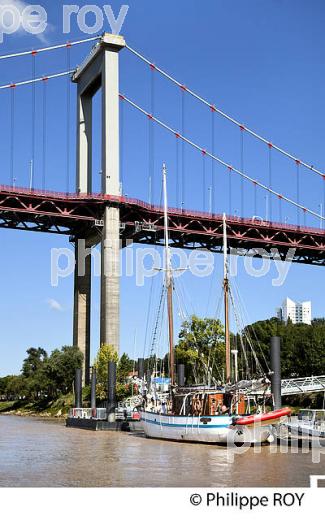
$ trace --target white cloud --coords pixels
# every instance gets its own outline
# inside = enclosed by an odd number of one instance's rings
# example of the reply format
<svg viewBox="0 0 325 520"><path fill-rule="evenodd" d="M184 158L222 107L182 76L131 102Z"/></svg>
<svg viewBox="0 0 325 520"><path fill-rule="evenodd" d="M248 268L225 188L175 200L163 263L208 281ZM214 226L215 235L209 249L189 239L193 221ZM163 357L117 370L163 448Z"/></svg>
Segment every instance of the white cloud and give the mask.
<svg viewBox="0 0 325 520"><path fill-rule="evenodd" d="M28 4L20 0L0 0L0 4L4 5L13 6L17 7L21 12Z"/></svg>
<svg viewBox="0 0 325 520"><path fill-rule="evenodd" d="M47 302L51 310L59 311L59 312L63 311L63 307L62 306L57 300L51 298L47 300Z"/></svg>

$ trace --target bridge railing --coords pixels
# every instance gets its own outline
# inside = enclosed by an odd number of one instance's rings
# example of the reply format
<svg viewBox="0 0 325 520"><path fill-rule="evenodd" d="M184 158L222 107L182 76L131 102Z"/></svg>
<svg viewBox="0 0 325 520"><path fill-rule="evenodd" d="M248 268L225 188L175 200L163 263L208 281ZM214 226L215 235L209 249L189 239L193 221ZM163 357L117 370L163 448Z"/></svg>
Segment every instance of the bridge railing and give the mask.
<svg viewBox="0 0 325 520"><path fill-rule="evenodd" d="M309 376L311 377L282 380L281 387L281 391L282 395L285 395L301 393L307 393L325 390L325 376Z"/></svg>
<svg viewBox="0 0 325 520"><path fill-rule="evenodd" d="M0 185L0 194L6 194L11 193L17 195L41 196L45 198L54 198L62 200L94 200L103 201L107 200L113 202L139 206L150 211L155 211L163 214L164 208L159 205L153 205L145 202L139 199L120 196L105 195L101 193L69 193L54 191L34 189L4 185ZM255 215L251 218L247 218L231 215L225 216L229 222L250 225L264 226L268 228L272 228L293 231L299 231L305 233L309 233L325 235L325 230L319 228L302 226L297 226L293 224L267 221ZM216 220L221 221L224 215L207 212L169 207L168 214L176 216L183 216L203 219Z"/></svg>

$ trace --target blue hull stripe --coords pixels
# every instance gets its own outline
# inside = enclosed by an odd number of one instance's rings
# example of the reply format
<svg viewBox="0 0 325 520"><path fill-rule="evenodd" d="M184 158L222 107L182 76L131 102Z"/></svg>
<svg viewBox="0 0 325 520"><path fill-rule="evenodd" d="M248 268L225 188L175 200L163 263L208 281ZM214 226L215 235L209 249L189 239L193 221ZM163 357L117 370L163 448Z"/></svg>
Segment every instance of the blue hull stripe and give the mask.
<svg viewBox="0 0 325 520"><path fill-rule="evenodd" d="M174 427L192 429L192 427L195 428L203 429L224 428L229 428L230 424L231 423L217 425L203 424L193 424L187 424L167 423L141 418L141 421L148 423L154 424L158 426L167 427Z"/></svg>

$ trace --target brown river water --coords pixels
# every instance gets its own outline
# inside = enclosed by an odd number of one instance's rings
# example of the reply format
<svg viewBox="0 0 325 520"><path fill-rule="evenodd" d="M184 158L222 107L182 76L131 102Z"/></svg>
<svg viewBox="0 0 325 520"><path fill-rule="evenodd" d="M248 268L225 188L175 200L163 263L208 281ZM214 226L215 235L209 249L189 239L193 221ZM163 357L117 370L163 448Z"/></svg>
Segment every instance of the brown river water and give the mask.
<svg viewBox="0 0 325 520"><path fill-rule="evenodd" d="M255 453L252 448L240 455L236 455L232 463L226 448L196 444L186 444L148 439L140 433L96 432L66 428L63 421L0 415L0 487L163 487L167 486L178 487L224 487L289 486L309 487L309 474L325 474L325 448L319 450L320 463L312 463L312 453L302 453L301 449L296 453L270 453L270 446L261 447L261 453Z"/></svg>

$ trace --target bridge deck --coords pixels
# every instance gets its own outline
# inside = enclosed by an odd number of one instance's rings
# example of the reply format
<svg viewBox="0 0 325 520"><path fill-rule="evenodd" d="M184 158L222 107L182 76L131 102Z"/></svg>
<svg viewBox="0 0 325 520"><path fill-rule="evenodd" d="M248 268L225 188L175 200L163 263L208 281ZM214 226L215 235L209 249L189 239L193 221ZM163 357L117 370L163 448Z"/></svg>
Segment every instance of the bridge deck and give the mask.
<svg viewBox="0 0 325 520"><path fill-rule="evenodd" d="M93 233L97 236L102 224L103 209L107 204L116 205L120 207L121 239L147 244L163 244L163 207L151 205L136 199L108 196L100 194L67 194L59 192L40 191L4 186L0 186L0 227L33 231L55 233L84 237ZM273 248L277 248L281 258L285 260L289 247L294 250L293 261L317 265L325 265L325 231L320 229L266 221L256 218L242 218L234 216L227 216L227 225L229 246L245 253L249 250L260 248L269 251ZM169 229L171 245L182 248L206 248L214 252L222 252L222 215L175 208L169 208Z"/></svg>

